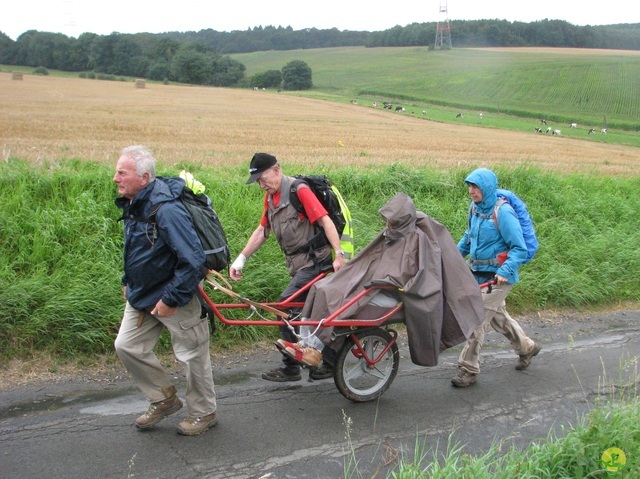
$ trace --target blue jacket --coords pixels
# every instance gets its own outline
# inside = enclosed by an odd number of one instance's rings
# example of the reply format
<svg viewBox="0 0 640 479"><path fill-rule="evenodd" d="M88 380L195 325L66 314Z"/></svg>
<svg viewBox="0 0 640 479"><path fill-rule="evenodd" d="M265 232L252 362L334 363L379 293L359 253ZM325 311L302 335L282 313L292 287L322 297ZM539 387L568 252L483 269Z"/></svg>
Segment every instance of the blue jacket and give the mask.
<svg viewBox="0 0 640 479"><path fill-rule="evenodd" d="M527 258L527 251L522 229L516 214L512 207L507 203L502 204L499 209L497 217L499 228L496 227L492 218L495 205L498 199L496 191L498 187L498 179L490 169L481 168L474 171L467 176L464 182L476 184L483 193L483 200L479 203L475 204L476 212L491 216L487 218L475 215L471 216L468 228L458 244L458 249L465 258L468 254L471 260L477 260L484 261L496 259L498 254L508 251L507 260L500 266L493 264L472 264L472 270L493 272L507 279L509 284L514 284L519 281L518 270ZM487 278L478 278L479 283L485 282Z"/></svg>
<svg viewBox="0 0 640 479"><path fill-rule="evenodd" d="M193 298L205 270L205 256L188 212L178 199L185 182L179 178L157 178L133 198L131 202L123 197L116 199L116 205L123 210L124 230L124 268L123 285L127 285L127 299L134 308L140 310L151 310L161 298L168 307L185 306ZM154 223L148 223L149 215L157 209Z"/></svg>

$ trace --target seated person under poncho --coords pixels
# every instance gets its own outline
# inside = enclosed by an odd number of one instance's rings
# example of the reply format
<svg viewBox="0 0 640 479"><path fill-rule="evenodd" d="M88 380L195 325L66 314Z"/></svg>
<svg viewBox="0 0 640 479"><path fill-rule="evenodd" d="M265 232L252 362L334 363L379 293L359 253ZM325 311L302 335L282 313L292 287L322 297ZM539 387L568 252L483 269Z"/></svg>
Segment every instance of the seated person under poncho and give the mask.
<svg viewBox="0 0 640 479"><path fill-rule="evenodd" d="M435 366L441 352L465 341L484 320L484 311L480 289L447 229L440 223L416 209L412 199L404 193L398 193L378 210L388 224L378 236L340 270L316 283L310 290L301 315L302 319L319 320L327 317L372 283L392 285L398 288L390 294L385 290L378 290L373 298L367 295L340 314L340 319L357 318L358 311L368 303L391 307L401 300L404 304L404 321L406 325L412 362L424 366ZM325 345L337 350L341 346L331 339L332 327L302 327L300 336L302 341L295 343L279 340L275 344L283 353L308 366L318 366L322 360L322 350Z"/></svg>

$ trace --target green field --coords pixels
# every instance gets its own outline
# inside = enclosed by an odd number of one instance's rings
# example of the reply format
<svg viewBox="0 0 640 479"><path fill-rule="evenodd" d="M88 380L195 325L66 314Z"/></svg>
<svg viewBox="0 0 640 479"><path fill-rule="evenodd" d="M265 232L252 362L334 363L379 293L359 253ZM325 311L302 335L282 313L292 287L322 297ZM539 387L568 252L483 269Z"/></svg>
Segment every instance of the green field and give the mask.
<svg viewBox="0 0 640 479"><path fill-rule="evenodd" d="M327 97L360 98L416 104L417 114L421 113L420 105L518 115L530 119L543 118L559 123L576 123L583 128L604 126L636 132L640 129L640 52L634 52L546 49L529 50L509 49L499 50L463 49L435 52L424 47L382 48L347 47L331 49L259 52L232 56L246 65L248 77L270 69L280 69L291 60L304 60L313 71L314 91L308 93Z"/></svg>

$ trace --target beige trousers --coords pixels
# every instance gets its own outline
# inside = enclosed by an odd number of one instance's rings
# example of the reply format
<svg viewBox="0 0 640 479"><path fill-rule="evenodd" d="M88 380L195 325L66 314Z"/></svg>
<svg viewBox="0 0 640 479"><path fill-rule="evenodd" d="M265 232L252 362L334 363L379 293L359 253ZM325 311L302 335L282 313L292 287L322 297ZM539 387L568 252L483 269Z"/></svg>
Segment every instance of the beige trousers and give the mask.
<svg viewBox="0 0 640 479"><path fill-rule="evenodd" d="M176 314L168 317L157 317L145 312L143 322L138 326L140 311L136 310L127 302L118 335L115 341L116 352L140 389L151 403L164 400L172 385L171 379L164 370L153 350L164 328L170 332L173 350L176 358L184 367L187 381L185 397L189 415L197 417L208 415L216 410L216 401L209 348L210 331L206 318L201 319L201 306L196 296L187 305L177 310Z"/></svg>
<svg viewBox="0 0 640 479"><path fill-rule="evenodd" d="M510 342L517 355L524 355L531 352L535 344L525 333L521 326L507 313L505 300L514 285L494 286L490 294L483 288L482 295L485 313L485 321L472 334L463 347L458 360L458 365L461 370L471 374L480 374L480 353L484 340L486 327L490 325L495 331L505 336Z"/></svg>

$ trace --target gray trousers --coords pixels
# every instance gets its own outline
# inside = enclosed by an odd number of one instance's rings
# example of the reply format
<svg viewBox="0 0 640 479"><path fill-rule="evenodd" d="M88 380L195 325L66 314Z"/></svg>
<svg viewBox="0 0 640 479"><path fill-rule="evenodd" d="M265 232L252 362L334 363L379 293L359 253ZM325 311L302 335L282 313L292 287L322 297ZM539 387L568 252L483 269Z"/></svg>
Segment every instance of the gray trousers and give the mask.
<svg viewBox="0 0 640 479"><path fill-rule="evenodd" d="M480 374L480 353L484 340L486 328L490 325L495 331L505 336L510 342L517 355L524 355L531 352L535 344L525 333L521 326L507 313L505 300L514 285L506 285L494 286L490 294L484 288L482 293L485 315L485 320L472 334L465 344L459 356L458 365L461 370L471 374Z"/></svg>
<svg viewBox="0 0 640 479"><path fill-rule="evenodd" d="M118 335L115 341L115 349L120 359L142 392L150 402L157 402L166 399L166 392L172 385L171 379L164 370L153 350L164 328L170 332L173 350L176 358L184 366L187 383L185 397L189 415L196 417L208 415L216 410L216 401L209 348L210 331L206 318L200 319L201 307L196 295L188 304L177 310L176 314L168 317L157 317L145 312L143 322L138 326L140 311L136 310L127 302Z"/></svg>

